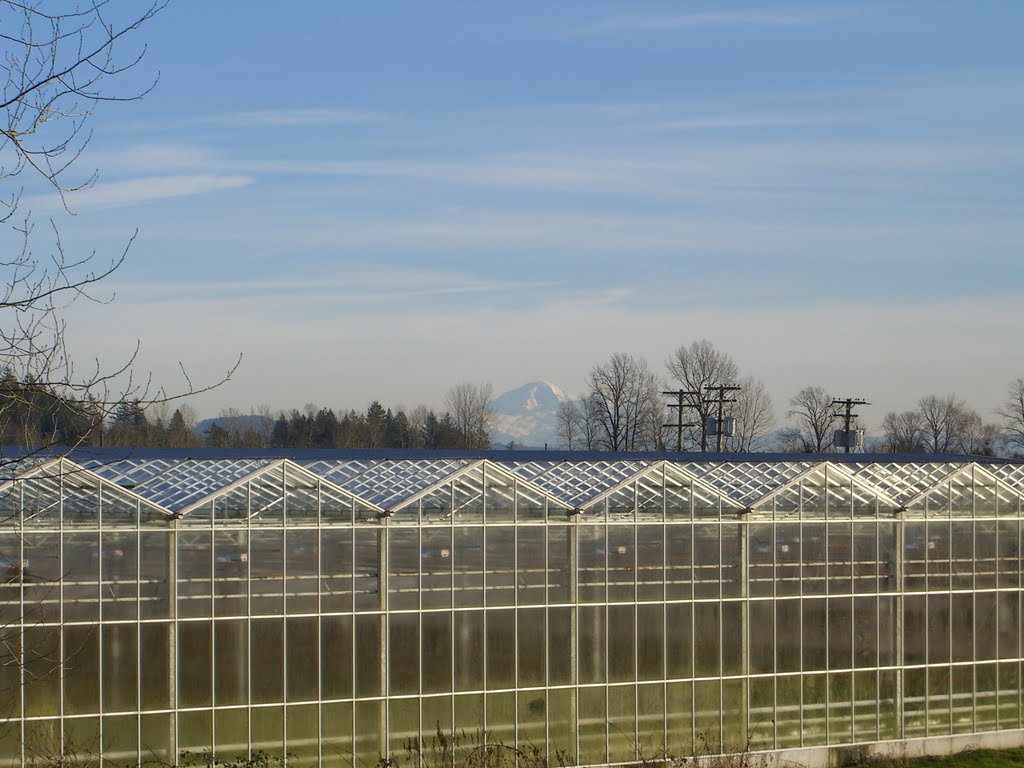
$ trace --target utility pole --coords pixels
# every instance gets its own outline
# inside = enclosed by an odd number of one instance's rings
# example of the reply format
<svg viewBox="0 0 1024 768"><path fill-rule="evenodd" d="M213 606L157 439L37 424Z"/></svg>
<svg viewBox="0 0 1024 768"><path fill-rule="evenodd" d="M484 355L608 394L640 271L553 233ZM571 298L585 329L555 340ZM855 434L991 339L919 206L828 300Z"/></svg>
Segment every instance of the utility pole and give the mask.
<svg viewBox="0 0 1024 768"><path fill-rule="evenodd" d="M833 414L834 417L843 419L844 427L843 431L844 437L844 447L847 454L851 452L851 427L854 419L858 418L858 414L853 413L853 407L857 405L871 405L867 400L860 398L850 398L836 399L832 401L831 406L842 406L844 411Z"/></svg>
<svg viewBox="0 0 1024 768"><path fill-rule="evenodd" d="M667 407L677 409L677 424L663 424L662 426L666 428L673 427L677 428L677 443L676 452L682 452L683 448L683 428L698 426L694 423L685 423L684 419L685 397L691 396L696 397L700 397L700 392L685 391L682 389L672 391L663 391L662 394L672 396L676 398L676 402L672 402L668 403Z"/></svg>
<svg viewBox="0 0 1024 768"><path fill-rule="evenodd" d="M737 402L735 397L726 398L724 393L728 392L739 391L742 387L734 385L714 385L705 387L709 393L717 390L717 397L713 399L709 397L706 402L711 403L717 403L716 446L717 452L721 453L723 449L723 439L725 431L724 416L724 404Z"/></svg>

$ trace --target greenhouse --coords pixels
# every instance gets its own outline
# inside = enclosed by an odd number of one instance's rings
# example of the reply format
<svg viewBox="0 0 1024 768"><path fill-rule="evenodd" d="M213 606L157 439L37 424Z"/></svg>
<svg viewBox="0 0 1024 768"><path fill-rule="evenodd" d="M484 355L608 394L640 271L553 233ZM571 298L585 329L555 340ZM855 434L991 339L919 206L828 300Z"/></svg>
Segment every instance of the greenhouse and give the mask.
<svg viewBox="0 0 1024 768"><path fill-rule="evenodd" d="M177 761L184 750L234 757L262 750L296 765L368 766L439 734L488 744L530 745L582 765L626 763L663 754L824 747L1015 731L1022 735L1021 530L1024 463L954 457L655 454L307 452L291 454L97 449L10 462L0 483L0 764L21 766L64 753L87 754L116 765Z"/></svg>

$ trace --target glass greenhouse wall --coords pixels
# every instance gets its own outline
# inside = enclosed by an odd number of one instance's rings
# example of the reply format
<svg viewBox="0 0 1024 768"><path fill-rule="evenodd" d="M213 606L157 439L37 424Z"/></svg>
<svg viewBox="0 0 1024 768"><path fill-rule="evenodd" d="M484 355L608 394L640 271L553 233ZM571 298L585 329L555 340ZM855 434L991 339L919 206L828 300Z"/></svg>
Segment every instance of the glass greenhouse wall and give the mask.
<svg viewBox="0 0 1024 768"><path fill-rule="evenodd" d="M626 763L645 755L850 744L1022 728L1021 526L1024 466L1012 462L916 461L882 457L731 459L490 454L484 457L429 458L388 455L321 458L189 459L164 452L148 458L91 453L15 467L0 491L0 762L15 766L71 750L127 765L209 750L232 758L262 749L298 765L374 765L381 755L401 753L408 739L444 733L563 752L580 764Z"/></svg>

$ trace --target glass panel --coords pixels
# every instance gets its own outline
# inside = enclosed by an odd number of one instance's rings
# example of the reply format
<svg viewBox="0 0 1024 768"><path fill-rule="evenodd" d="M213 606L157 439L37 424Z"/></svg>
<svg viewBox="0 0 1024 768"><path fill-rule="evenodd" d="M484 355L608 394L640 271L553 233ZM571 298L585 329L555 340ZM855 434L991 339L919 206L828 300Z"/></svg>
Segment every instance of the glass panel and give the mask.
<svg viewBox="0 0 1024 768"><path fill-rule="evenodd" d="M214 691L216 706L246 704L248 700L248 626L244 620L216 621L214 627L214 658L215 672Z"/></svg>
<svg viewBox="0 0 1024 768"><path fill-rule="evenodd" d="M162 709L170 706L169 695L170 664L171 654L170 630L168 624L154 623L140 624L140 645L143 650L141 658L141 705L143 710Z"/></svg>
<svg viewBox="0 0 1024 768"><path fill-rule="evenodd" d="M167 618L171 616L172 600L173 591L169 589L169 567L174 558L173 537L164 532L140 532L139 537L139 559L140 581L139 586L141 618Z"/></svg>
<svg viewBox="0 0 1024 768"><path fill-rule="evenodd" d="M478 607L483 605L483 527L472 526L470 527L454 527L453 532L453 553L452 562L454 585L454 602L456 607Z"/></svg>
<svg viewBox="0 0 1024 768"><path fill-rule="evenodd" d="M484 676L483 672L484 650L483 611L454 612L453 638L455 647L455 657L458 661L454 667L454 676L456 691L479 690L484 689Z"/></svg>
<svg viewBox="0 0 1024 768"><path fill-rule="evenodd" d="M548 609L547 625L549 681L551 685L572 684L571 658L576 646L576 642L572 632L572 613L574 609L567 607L553 607Z"/></svg>
<svg viewBox="0 0 1024 768"><path fill-rule="evenodd" d="M567 603L570 599L570 586L573 574L570 569L574 544L574 528L564 524L548 524L547 529L547 575L548 589L547 598L548 604Z"/></svg>
<svg viewBox="0 0 1024 768"><path fill-rule="evenodd" d="M519 605L541 605L545 604L546 570L546 559L547 549L545 537L546 528L538 526L525 526L517 529L517 560L516 564L517 598Z"/></svg>
<svg viewBox="0 0 1024 768"><path fill-rule="evenodd" d="M545 608L540 608L518 609L517 643L518 665L518 686L523 687L542 686L546 684L547 675L546 664L546 645Z"/></svg>
<svg viewBox="0 0 1024 768"><path fill-rule="evenodd" d="M579 525L577 529L578 547L578 597L581 602L605 602L606 560L605 525Z"/></svg>
<svg viewBox="0 0 1024 768"><path fill-rule="evenodd" d="M137 534L129 531L112 533L104 532L101 536L101 582L102 610L104 620L135 619L137 614L137 592L138 570Z"/></svg>
<svg viewBox="0 0 1024 768"><path fill-rule="evenodd" d="M607 690L603 687L581 688L579 692L578 704L579 718L578 723L579 761L583 764L602 764L607 762L607 734L606 730L607 714L605 697Z"/></svg>
<svg viewBox="0 0 1024 768"><path fill-rule="evenodd" d="M60 580L64 602L64 620L69 621L99 621L99 537L97 533L76 532L63 534L63 572Z"/></svg>
<svg viewBox="0 0 1024 768"><path fill-rule="evenodd" d="M284 574L284 561L283 530L253 530L250 535L250 551L249 566L251 597L251 610L254 615L279 615L283 614Z"/></svg>
<svg viewBox="0 0 1024 768"><path fill-rule="evenodd" d="M664 680L664 606L660 604L636 606L637 616L636 628L637 636L636 659L638 680Z"/></svg>
<svg viewBox="0 0 1024 768"><path fill-rule="evenodd" d="M274 703L283 701L284 650L283 645L283 623L281 619L258 619L252 621L251 629L250 677L252 690L251 694L253 703ZM256 732L254 724L254 736Z"/></svg>
<svg viewBox="0 0 1024 768"><path fill-rule="evenodd" d="M355 620L355 630L354 634L355 650L355 692L358 697L380 696L382 692L382 671L381 666L383 617L374 615L356 615Z"/></svg>
<svg viewBox="0 0 1024 768"><path fill-rule="evenodd" d="M324 529L320 531L321 611L327 613L352 610L353 570L352 540L353 532L349 529Z"/></svg>
<svg viewBox="0 0 1024 768"><path fill-rule="evenodd" d="M446 612L426 612L421 615L422 635L421 649L422 657L422 689L423 693L446 692L452 691L452 662L453 646L451 613Z"/></svg>
<svg viewBox="0 0 1024 768"><path fill-rule="evenodd" d="M419 615L415 613L390 614L388 639L389 647L388 656L390 693L398 695L419 693L419 662L420 658Z"/></svg>
<svg viewBox="0 0 1024 768"><path fill-rule="evenodd" d="M285 532L286 550L286 563L287 579L285 584L286 590L287 612L291 614L300 613L316 613L318 609L318 531L314 529L291 529Z"/></svg>
<svg viewBox="0 0 1024 768"><path fill-rule="evenodd" d="M137 626L133 624L113 624L102 626L102 693L103 711L111 713L133 711L137 709L137 679L138 667Z"/></svg>
<svg viewBox="0 0 1024 768"><path fill-rule="evenodd" d="M307 705L302 707L289 707L285 709L285 721L287 729L285 747L285 752L288 756L289 764L294 760L296 765L315 765L319 749L317 738L319 734L319 716L315 705Z"/></svg>
<svg viewBox="0 0 1024 768"><path fill-rule="evenodd" d="M452 607L452 529L447 527L427 528L422 529L421 554L419 565L421 592L421 608L426 609Z"/></svg>
<svg viewBox="0 0 1024 768"><path fill-rule="evenodd" d="M692 525L665 525L666 545L666 564L665 568L666 588L666 596L668 600L690 599L693 594L693 558Z"/></svg>
<svg viewBox="0 0 1024 768"><path fill-rule="evenodd" d="M287 699L291 702L316 701L318 697L317 662L319 657L318 646L318 630L316 617L287 618L286 656L287 666Z"/></svg>
<svg viewBox="0 0 1024 768"><path fill-rule="evenodd" d="M533 745L542 750L546 742L546 723L547 701L544 690L538 691L526 691L518 693L518 744Z"/></svg>
<svg viewBox="0 0 1024 768"><path fill-rule="evenodd" d="M321 708L321 745L322 765L352 768L353 760L353 741L352 737L353 717L353 707L351 703L324 703Z"/></svg>
<svg viewBox="0 0 1024 768"><path fill-rule="evenodd" d="M321 620L321 642L320 649L322 694L325 699L350 698L353 694L352 643L352 616L323 616ZM350 723L347 732L351 731Z"/></svg>
<svg viewBox="0 0 1024 768"><path fill-rule="evenodd" d="M260 707L251 709L252 750L264 750L271 760L283 758L284 729L283 727L283 707Z"/></svg>
<svg viewBox="0 0 1024 768"><path fill-rule="evenodd" d="M636 725L636 692L634 686L611 686L608 690L608 714L609 760L622 762L635 759L637 740L635 733Z"/></svg>
<svg viewBox="0 0 1024 768"><path fill-rule="evenodd" d="M179 623L176 630L178 646L177 657L181 659L188 659L190 663L178 665L178 692L180 705L188 707L197 706L210 706L213 684L211 623L207 621Z"/></svg>
<svg viewBox="0 0 1024 768"><path fill-rule="evenodd" d="M578 654L579 680L580 684L605 682L607 657L606 648L606 608L602 606L580 606L578 610Z"/></svg>
<svg viewBox="0 0 1024 768"><path fill-rule="evenodd" d="M485 598L488 606L514 605L515 596L515 528L510 526L488 526L485 532L486 542L485 578L486 582Z"/></svg>
<svg viewBox="0 0 1024 768"><path fill-rule="evenodd" d="M692 608L690 604L671 603L666 606L666 647L667 675L669 679L689 678L693 676L693 643Z"/></svg>
<svg viewBox="0 0 1024 768"><path fill-rule="evenodd" d="M514 609L486 612L486 680L488 689L509 688L515 686L516 638Z"/></svg>
<svg viewBox="0 0 1024 768"><path fill-rule="evenodd" d="M285 514L288 525L313 525L317 524L319 503L318 498L318 484L316 479L293 467L284 466L283 470L285 477Z"/></svg>
<svg viewBox="0 0 1024 768"><path fill-rule="evenodd" d="M608 606L608 669L610 682L620 682L636 680L635 620L634 616L635 606L629 605Z"/></svg>
<svg viewBox="0 0 1024 768"><path fill-rule="evenodd" d="M248 533L244 530L229 530L221 529L214 532L214 611L217 616L244 616L248 615L249 563Z"/></svg>
<svg viewBox="0 0 1024 768"><path fill-rule="evenodd" d="M608 601L613 602L635 602L635 585L636 575L634 529L633 525L608 525L607 530L607 559Z"/></svg>
<svg viewBox="0 0 1024 768"><path fill-rule="evenodd" d="M207 617L211 616L212 582L211 578L213 555L211 541L211 530L180 529L175 536L177 543L177 569L178 577L176 586L178 616L183 618L200 617Z"/></svg>

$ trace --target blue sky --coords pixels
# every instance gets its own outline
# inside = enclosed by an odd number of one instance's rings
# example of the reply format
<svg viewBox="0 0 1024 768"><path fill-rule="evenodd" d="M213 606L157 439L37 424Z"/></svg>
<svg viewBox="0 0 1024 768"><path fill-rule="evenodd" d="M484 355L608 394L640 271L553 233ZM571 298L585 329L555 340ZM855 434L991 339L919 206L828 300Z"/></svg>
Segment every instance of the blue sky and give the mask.
<svg viewBox="0 0 1024 768"><path fill-rule="evenodd" d="M787 398L808 383L872 400L868 425L925 394L957 392L989 416L1011 379L1024 374L1024 214L1024 6L1016 2L792 3L657 2L205 3L177 0L139 34L149 53L134 78L160 73L159 86L140 103L101 106L84 165L101 169L99 183L70 202L77 215L66 222L43 190L30 197L38 215L57 215L72 245L108 253L139 228L128 262L110 282L114 303L77 306L68 317L78 355L111 364L141 340L140 366L173 389L179 359L200 382L240 352L245 361L232 382L193 403L206 416L228 406L300 407L306 402L361 409L374 397L390 404L439 404L446 387L461 381L490 381L498 392L541 377L571 392L582 391L588 368L619 350L645 356L659 372L674 347L705 337L733 355L743 372L764 379L782 416Z"/></svg>

